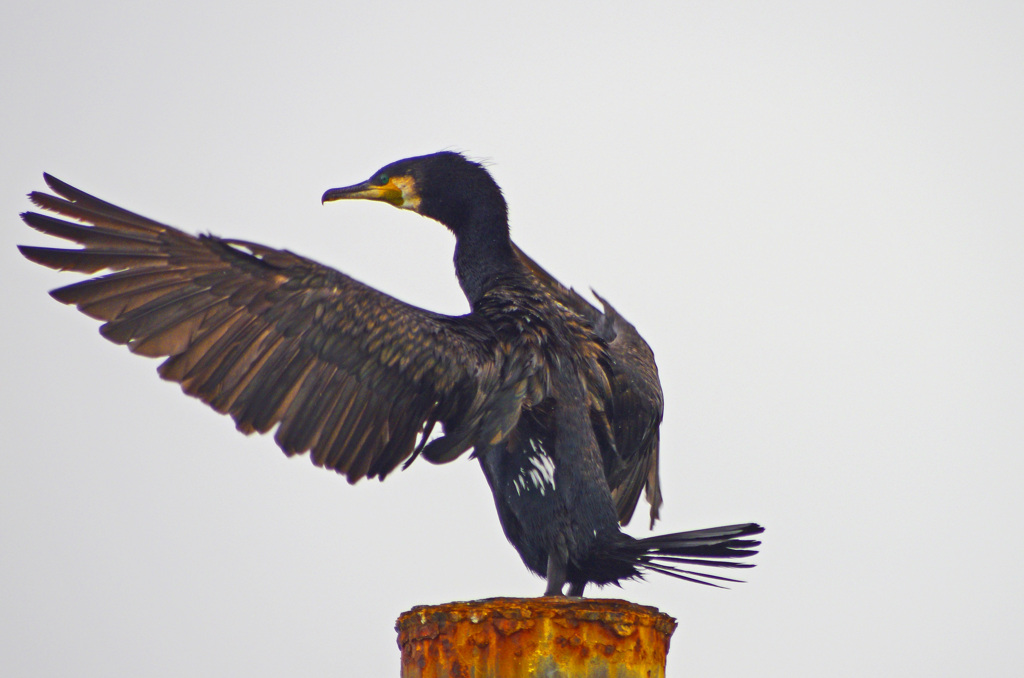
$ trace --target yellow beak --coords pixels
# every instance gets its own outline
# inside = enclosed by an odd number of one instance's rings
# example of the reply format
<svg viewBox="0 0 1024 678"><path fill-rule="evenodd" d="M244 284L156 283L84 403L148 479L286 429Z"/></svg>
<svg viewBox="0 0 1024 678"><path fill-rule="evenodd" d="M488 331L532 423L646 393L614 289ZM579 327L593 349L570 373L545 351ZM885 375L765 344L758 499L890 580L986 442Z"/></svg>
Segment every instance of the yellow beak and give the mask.
<svg viewBox="0 0 1024 678"><path fill-rule="evenodd" d="M322 203L339 200L350 199L363 199L387 202L397 207L402 207L405 201L402 189L396 185L393 179L389 179L388 183L382 186L374 185L367 181L351 186L331 189L325 192L322 197Z"/></svg>

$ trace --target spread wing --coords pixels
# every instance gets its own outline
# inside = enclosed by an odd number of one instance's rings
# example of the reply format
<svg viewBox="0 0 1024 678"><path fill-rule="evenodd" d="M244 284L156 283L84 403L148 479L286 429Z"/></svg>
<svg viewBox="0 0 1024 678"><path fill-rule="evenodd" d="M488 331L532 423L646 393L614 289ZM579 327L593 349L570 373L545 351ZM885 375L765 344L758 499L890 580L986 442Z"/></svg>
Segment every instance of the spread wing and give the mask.
<svg viewBox="0 0 1024 678"><path fill-rule="evenodd" d="M442 423L446 432L479 429L500 369L486 331L472 315L451 317L413 307L327 267L287 251L206 235L196 237L100 200L45 174L47 184L58 196L33 192L29 198L40 208L75 221L32 212L21 215L36 230L80 244L78 250L22 246L25 257L50 268L93 274L106 270L113 272L52 291L52 297L104 322L100 334L140 355L166 358L158 370L163 378L180 383L186 393L233 417L239 431L265 433L276 427L275 441L288 456L310 452L313 463L346 475L350 483L364 477L383 477L422 448L436 423ZM461 435L458 453L467 450L473 436Z"/></svg>
<svg viewBox="0 0 1024 678"><path fill-rule="evenodd" d="M610 364L608 369L612 392L612 401L606 411L614 440L615 451L604 453L605 473L612 491L621 524L628 524L643 490L650 505L650 519L652 527L658 517L662 499L659 475L659 429L663 413L663 396L653 352L631 323L627 321L605 300L595 293L604 310L595 307L574 290L563 285L517 247L513 246L521 261L560 303L574 311L590 323L596 335L606 342Z"/></svg>

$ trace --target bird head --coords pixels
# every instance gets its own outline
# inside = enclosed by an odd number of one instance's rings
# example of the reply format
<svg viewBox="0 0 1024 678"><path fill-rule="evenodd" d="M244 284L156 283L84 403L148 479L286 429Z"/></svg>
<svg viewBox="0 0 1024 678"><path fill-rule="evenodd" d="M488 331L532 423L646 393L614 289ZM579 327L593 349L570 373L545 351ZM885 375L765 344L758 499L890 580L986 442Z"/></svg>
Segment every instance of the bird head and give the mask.
<svg viewBox="0 0 1024 678"><path fill-rule="evenodd" d="M464 225L477 217L499 218L504 221L507 213L505 201L497 184L483 166L455 152L446 151L397 161L383 167L374 173L370 179L348 187L330 189L323 194L322 202L350 199L365 199L385 202L402 209L407 209L439 221L458 235Z"/></svg>

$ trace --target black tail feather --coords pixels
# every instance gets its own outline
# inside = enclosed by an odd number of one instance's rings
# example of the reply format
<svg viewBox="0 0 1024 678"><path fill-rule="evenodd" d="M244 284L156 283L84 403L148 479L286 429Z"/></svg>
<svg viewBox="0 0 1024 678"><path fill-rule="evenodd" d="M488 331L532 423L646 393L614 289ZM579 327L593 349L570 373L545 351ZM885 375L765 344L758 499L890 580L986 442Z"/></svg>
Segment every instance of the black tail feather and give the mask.
<svg viewBox="0 0 1024 678"><path fill-rule="evenodd" d="M711 579L733 583L744 583L741 580L703 573L656 565L644 565L645 570L661 573L679 579L691 582L719 588L728 588L709 581L705 581L705 579Z"/></svg>
<svg viewBox="0 0 1024 678"><path fill-rule="evenodd" d="M689 565L712 565L716 567L729 568L751 568L756 566L752 563L740 563L727 561L708 563L706 560L697 558L688 558L673 556L657 556L658 562L666 562ZM758 552L749 550L748 555L752 555Z"/></svg>
<svg viewBox="0 0 1024 678"><path fill-rule="evenodd" d="M755 564L734 562L730 559L745 558L756 554L761 541L741 538L761 534L765 529L754 523L750 523L661 535L638 540L637 545L641 551L637 557L637 567L641 570L660 573L684 580L722 588L715 580L741 584L741 580L683 569L676 565L692 565L731 568L750 568Z"/></svg>

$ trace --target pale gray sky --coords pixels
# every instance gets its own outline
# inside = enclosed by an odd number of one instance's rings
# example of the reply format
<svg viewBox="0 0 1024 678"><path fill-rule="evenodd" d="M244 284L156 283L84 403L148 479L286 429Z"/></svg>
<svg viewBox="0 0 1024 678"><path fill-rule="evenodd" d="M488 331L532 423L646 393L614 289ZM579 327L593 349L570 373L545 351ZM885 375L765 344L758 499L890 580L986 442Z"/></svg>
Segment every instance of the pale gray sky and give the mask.
<svg viewBox="0 0 1024 678"><path fill-rule="evenodd" d="M3 443L0 455L0 666L5 676L163 676L398 675L394 617L415 604L542 592L503 537L477 463L418 464L384 482L357 485L279 453L270 438L243 438L229 422L155 377L155 365L101 339L95 322L49 299L45 291L77 280L27 263L13 245L47 243L17 220L44 170L118 204L181 227L289 247L421 306L452 313L466 309L451 268L452 237L433 222L377 204L319 205L323 189L355 182L397 158L450 148L487 161L509 200L515 240L566 283L600 291L642 330L657 354L667 399L663 436L664 532L751 520L766 524L765 545L748 583L723 592L659 577L603 593L658 607L679 619L668 676L1021 675L1024 671L1024 546L1014 531L1021 516L1024 437L1024 3L890 3L518 3L514 11L447 3L289 3L280 10L250 3L33 2L9 6L0 22L0 212L3 216Z"/></svg>

